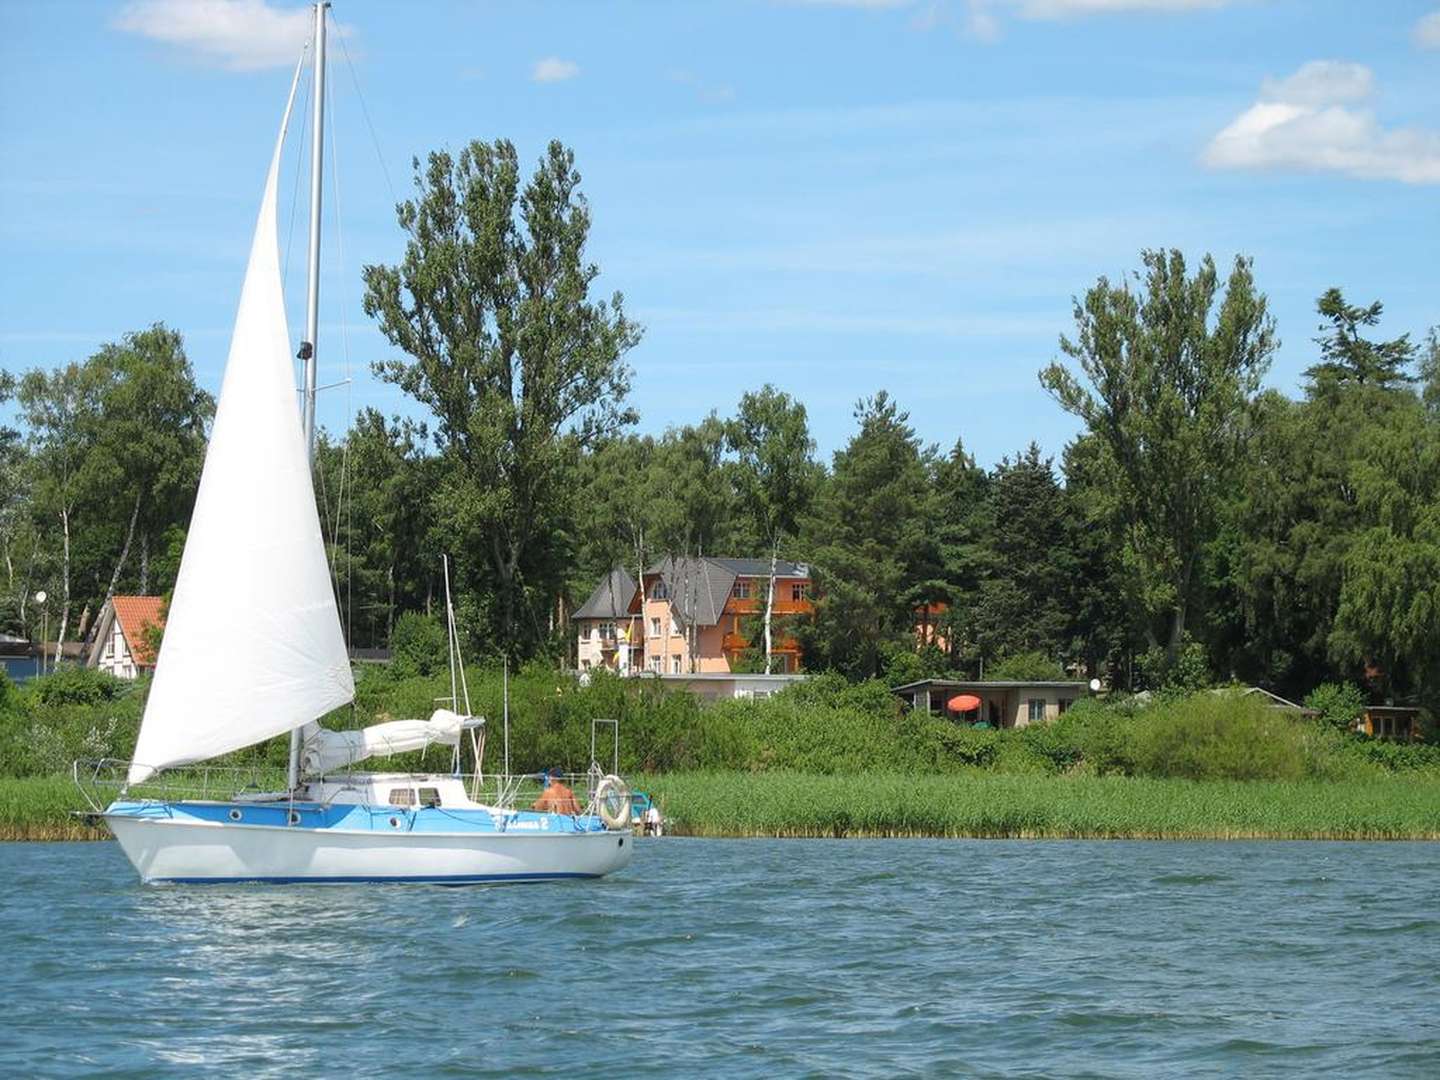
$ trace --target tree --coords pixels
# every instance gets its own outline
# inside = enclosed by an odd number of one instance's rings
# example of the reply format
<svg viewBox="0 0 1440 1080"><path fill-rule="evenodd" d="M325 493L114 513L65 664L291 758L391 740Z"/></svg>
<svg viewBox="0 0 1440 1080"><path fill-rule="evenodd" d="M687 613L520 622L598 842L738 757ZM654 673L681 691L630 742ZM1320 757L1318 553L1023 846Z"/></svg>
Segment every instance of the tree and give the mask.
<svg viewBox="0 0 1440 1080"><path fill-rule="evenodd" d="M986 536L987 573L975 601L975 635L983 660L1022 653L1039 653L1055 660L1065 649L1068 625L1067 592L1079 569L1066 544L1072 535L1067 526L1068 504L1055 477L1051 459L1043 458L1034 442L1024 453L1002 459L990 479L991 513L995 526Z"/></svg>
<svg viewBox="0 0 1440 1080"><path fill-rule="evenodd" d="M1415 359L1415 349L1407 334L1388 342L1372 342L1360 336L1360 328L1377 325L1383 312L1383 304L1378 300L1363 308L1347 304L1340 289L1331 287L1317 300L1317 311L1327 321L1319 328L1329 332L1315 340L1321 350L1321 361L1304 372L1320 392L1348 384L1390 389L1412 382L1412 377L1404 370Z"/></svg>
<svg viewBox="0 0 1440 1080"><path fill-rule="evenodd" d="M907 417L885 391L857 403L855 414L860 430L834 457L832 476L819 492L806 531L817 591L815 623L798 634L809 657L856 677L878 676L891 652L913 648L913 610L923 583L935 578L938 567L924 512L929 504L929 467L933 456L917 439Z"/></svg>
<svg viewBox="0 0 1440 1080"><path fill-rule="evenodd" d="M737 415L726 426L726 442L737 457L736 476L740 502L769 551L770 565L763 621L764 674L771 672L773 647L772 626L777 562L782 545L793 537L817 487L818 469L811 457L815 445L809 434L805 406L767 383L760 391L745 394L740 401Z"/></svg>
<svg viewBox="0 0 1440 1080"><path fill-rule="evenodd" d="M1167 626L1166 649L1173 657L1183 643L1204 547L1217 528L1217 509L1243 450L1247 411L1276 346L1273 321L1253 280L1250 261L1237 256L1216 310L1218 281L1214 261L1207 255L1192 278L1179 251L1144 251L1143 294L1101 278L1074 307L1076 338L1060 337L1060 350L1079 365L1079 376L1057 361L1041 371L1041 383L1065 409L1080 418L1102 442L1115 470L1129 551L1142 578L1146 611Z"/></svg>
<svg viewBox="0 0 1440 1080"><path fill-rule="evenodd" d="M397 206L398 221L408 240L400 264L365 266L365 307L388 340L407 355L375 363L376 375L395 384L433 412L442 465L435 504L440 531L484 562L484 574L472 574L471 582L493 602L485 614L507 652L531 652L548 633L543 618L560 593L568 564L569 524L578 457L636 418L623 404L630 382L623 356L640 338L640 328L625 317L619 292L608 303L590 298L598 267L585 259L591 217L570 150L553 141L522 191L514 146L501 139L492 144L474 140L456 156L441 150L414 162L416 197Z"/></svg>
<svg viewBox="0 0 1440 1080"><path fill-rule="evenodd" d="M111 520L125 520L122 545L113 565L103 600L113 597L138 535L140 543L139 591L148 591L151 548L172 523L188 521L204 456L207 427L214 414L215 399L197 386L179 333L158 323L145 330L126 334L120 343L105 344L86 364L96 383L99 415L95 419L94 455L95 481L111 492L118 503Z"/></svg>

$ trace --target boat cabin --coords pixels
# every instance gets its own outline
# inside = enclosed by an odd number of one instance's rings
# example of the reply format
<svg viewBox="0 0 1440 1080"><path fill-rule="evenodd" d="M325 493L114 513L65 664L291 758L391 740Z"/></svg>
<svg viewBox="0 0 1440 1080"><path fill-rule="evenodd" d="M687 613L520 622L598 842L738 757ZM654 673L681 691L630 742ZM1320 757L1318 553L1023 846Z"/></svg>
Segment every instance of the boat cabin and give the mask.
<svg viewBox="0 0 1440 1080"><path fill-rule="evenodd" d="M439 807L474 809L479 805L470 800L463 778L443 775L393 774L357 774L327 778L307 784L307 798L316 802L384 806L412 809Z"/></svg>

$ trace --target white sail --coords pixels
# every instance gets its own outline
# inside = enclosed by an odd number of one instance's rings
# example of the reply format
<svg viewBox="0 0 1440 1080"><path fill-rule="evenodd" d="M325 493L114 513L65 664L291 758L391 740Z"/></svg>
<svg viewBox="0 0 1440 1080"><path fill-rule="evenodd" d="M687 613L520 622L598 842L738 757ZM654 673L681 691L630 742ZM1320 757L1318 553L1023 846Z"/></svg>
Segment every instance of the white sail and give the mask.
<svg viewBox="0 0 1440 1080"><path fill-rule="evenodd" d="M271 163L254 237L214 424L155 674L129 774L130 783L142 781L158 769L208 759L302 726L354 697L353 681L328 571L298 407L284 307L276 225L276 189L281 150L295 92L293 87Z"/></svg>

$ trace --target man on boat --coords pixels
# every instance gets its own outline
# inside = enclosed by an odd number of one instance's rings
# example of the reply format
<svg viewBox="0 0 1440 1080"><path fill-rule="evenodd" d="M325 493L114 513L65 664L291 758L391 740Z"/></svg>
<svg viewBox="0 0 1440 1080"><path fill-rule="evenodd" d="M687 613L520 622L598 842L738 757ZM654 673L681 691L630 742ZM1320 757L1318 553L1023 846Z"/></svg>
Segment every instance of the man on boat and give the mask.
<svg viewBox="0 0 1440 1080"><path fill-rule="evenodd" d="M573 790L563 782L561 769L552 767L545 775L546 786L533 806L534 810L573 815L579 815L581 809Z"/></svg>

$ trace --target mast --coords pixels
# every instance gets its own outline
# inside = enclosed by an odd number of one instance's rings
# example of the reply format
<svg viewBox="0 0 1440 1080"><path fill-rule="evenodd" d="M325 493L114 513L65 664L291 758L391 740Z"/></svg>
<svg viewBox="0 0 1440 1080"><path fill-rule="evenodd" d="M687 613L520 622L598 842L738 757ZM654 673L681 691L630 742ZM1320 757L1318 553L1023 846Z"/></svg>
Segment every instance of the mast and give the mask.
<svg viewBox="0 0 1440 1080"><path fill-rule="evenodd" d="M313 111L311 156L309 246L308 258L306 332L298 355L304 361L302 422L308 457L313 471L315 448L315 424L321 223L322 219L323 137L326 61L325 13L330 4L322 1L314 4ZM288 788L292 793L298 785L302 734L298 727L291 732L287 778Z"/></svg>

